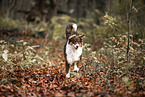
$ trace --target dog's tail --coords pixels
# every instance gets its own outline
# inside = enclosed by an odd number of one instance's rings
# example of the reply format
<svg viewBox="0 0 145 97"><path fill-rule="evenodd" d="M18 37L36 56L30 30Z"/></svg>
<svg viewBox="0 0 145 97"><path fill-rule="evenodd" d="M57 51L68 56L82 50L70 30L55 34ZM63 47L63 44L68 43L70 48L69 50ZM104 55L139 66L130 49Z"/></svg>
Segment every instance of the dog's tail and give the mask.
<svg viewBox="0 0 145 97"><path fill-rule="evenodd" d="M72 35L76 33L77 29L77 24L73 23L68 23L68 25L66 27L66 32L65 30L66 34L66 38L68 41L68 38Z"/></svg>

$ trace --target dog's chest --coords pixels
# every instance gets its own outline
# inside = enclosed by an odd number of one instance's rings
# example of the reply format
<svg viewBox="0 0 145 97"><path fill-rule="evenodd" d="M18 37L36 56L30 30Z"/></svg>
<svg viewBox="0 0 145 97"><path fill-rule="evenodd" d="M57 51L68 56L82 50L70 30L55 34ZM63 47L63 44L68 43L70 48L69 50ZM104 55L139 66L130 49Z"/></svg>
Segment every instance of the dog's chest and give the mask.
<svg viewBox="0 0 145 97"><path fill-rule="evenodd" d="M72 65L75 61L79 61L80 59L80 57L82 53L82 47L78 47L78 49L76 49L71 45L67 44L66 47L66 51L67 59L68 63Z"/></svg>

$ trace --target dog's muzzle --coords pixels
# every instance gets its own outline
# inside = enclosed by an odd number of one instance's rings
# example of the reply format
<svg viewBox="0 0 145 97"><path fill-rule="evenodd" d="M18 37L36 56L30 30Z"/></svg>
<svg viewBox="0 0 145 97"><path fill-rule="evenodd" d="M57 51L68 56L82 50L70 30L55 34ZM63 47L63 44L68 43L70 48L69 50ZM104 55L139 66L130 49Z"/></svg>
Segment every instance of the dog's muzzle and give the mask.
<svg viewBox="0 0 145 97"><path fill-rule="evenodd" d="M75 49L78 49L79 46L76 46Z"/></svg>
<svg viewBox="0 0 145 97"><path fill-rule="evenodd" d="M73 48L78 49L79 48L79 44L77 44L73 46L75 47Z"/></svg>

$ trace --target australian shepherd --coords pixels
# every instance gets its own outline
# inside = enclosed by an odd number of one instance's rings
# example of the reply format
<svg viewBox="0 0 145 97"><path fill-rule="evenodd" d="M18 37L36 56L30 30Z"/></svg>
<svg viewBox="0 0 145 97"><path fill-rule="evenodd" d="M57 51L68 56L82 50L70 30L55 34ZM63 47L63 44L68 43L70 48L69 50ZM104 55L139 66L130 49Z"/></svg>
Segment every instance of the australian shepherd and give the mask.
<svg viewBox="0 0 145 97"><path fill-rule="evenodd" d="M74 66L74 70L78 72L79 70L79 68L78 68L81 63L82 55L83 43L83 39L84 35L79 35L73 34L72 30L70 30L69 31L70 32L72 33L68 33L66 29L66 39L67 39L66 43L64 47L64 55L65 59L66 73L66 77L69 78L70 76L71 66ZM71 29L74 28L76 32L77 25L76 24L72 24L72 28L70 26L70 29Z"/></svg>

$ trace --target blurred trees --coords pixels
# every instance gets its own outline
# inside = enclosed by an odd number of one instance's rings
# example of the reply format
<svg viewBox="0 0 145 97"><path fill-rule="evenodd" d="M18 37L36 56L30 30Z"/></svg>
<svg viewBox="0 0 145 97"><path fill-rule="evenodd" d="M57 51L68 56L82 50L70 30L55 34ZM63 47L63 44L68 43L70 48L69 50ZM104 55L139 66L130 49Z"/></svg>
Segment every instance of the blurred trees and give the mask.
<svg viewBox="0 0 145 97"><path fill-rule="evenodd" d="M1 15L6 14L13 18L21 18L25 16L27 16L26 17L28 21L32 21L37 17L38 17L45 21L46 20L50 20L50 19L53 15L66 14L72 16L76 18L83 17L88 17L90 11L94 11L94 9L98 9L103 12L105 9L105 1L103 0L82 0L84 1L76 0L24 0L1 0L0 3L0 13Z"/></svg>
<svg viewBox="0 0 145 97"><path fill-rule="evenodd" d="M32 4L31 6L32 0L0 0L0 14L3 15L7 14L9 17L14 18L24 18L25 14L29 12L31 8ZM19 12L22 11L24 12Z"/></svg>
<svg viewBox="0 0 145 97"><path fill-rule="evenodd" d="M145 1L143 0L82 0L84 1L76 0L0 0L0 12L1 16L7 14L8 17L16 19L19 18L26 18L28 22L35 21L51 21L50 19L55 16L54 15L58 16L64 14L72 17L76 19L77 19L76 23L80 21L77 20L81 19L83 18L87 20L87 19L91 19L92 22L86 22L91 26L91 31L93 28L93 26L94 24L101 25L104 23L104 16L106 11L108 14L109 15L116 18L117 19L120 26L118 27L114 27L107 31L113 33L112 35L122 29L122 26L124 31L121 32L127 31L128 28L129 30L128 21L130 16L131 24L131 28L132 32L131 32L134 36L133 40L138 41L139 37L140 38L144 39L144 33L143 33L145 29L144 27L145 25L145 13L144 15L145 7ZM92 31L92 36L94 34ZM88 29L83 28L86 30ZM120 23L122 22L123 24ZM130 5L131 3L131 7Z"/></svg>
<svg viewBox="0 0 145 97"><path fill-rule="evenodd" d="M125 21L128 22L129 18L130 17L132 21L131 26L132 26L132 30L135 30L131 33L133 33L137 39L137 37L142 37L142 39L144 38L144 34L143 33L145 29L144 30L145 22L145 13L144 15L145 9L145 1L143 0L108 0L106 5L107 7L106 6L107 11L109 14L110 15L120 18L121 18ZM141 33L138 33L139 32Z"/></svg>

